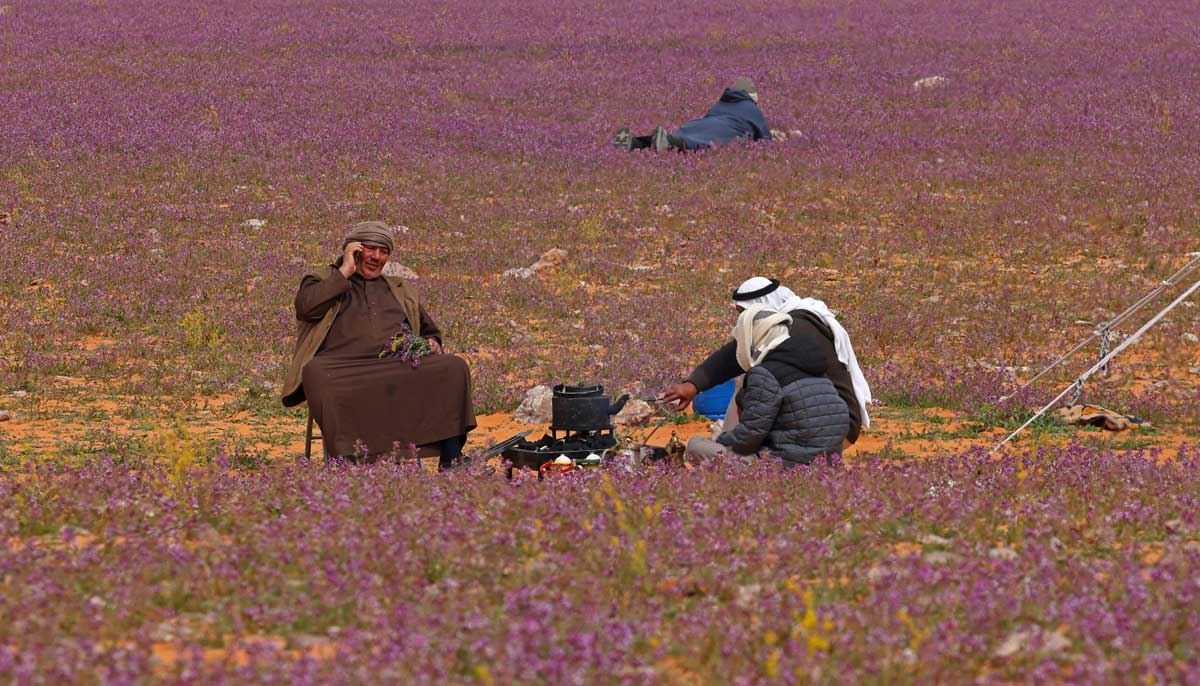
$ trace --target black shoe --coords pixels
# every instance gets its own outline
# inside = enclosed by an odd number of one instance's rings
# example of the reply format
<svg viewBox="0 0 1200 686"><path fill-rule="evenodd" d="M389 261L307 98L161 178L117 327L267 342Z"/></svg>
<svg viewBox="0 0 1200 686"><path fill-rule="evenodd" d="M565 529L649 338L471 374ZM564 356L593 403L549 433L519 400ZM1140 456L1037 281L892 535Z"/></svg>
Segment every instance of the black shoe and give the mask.
<svg viewBox="0 0 1200 686"><path fill-rule="evenodd" d="M613 144L615 148L628 151L632 149L633 138L629 128L626 127L619 130L616 135Z"/></svg>

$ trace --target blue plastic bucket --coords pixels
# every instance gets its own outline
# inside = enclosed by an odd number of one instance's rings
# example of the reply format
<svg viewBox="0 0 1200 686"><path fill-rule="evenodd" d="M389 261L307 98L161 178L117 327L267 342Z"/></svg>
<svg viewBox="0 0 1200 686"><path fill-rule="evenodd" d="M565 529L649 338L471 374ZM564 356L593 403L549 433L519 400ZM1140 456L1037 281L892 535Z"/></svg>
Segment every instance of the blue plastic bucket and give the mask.
<svg viewBox="0 0 1200 686"><path fill-rule="evenodd" d="M699 393L693 400L693 411L710 419L723 420L727 409L735 391L736 379L732 379Z"/></svg>

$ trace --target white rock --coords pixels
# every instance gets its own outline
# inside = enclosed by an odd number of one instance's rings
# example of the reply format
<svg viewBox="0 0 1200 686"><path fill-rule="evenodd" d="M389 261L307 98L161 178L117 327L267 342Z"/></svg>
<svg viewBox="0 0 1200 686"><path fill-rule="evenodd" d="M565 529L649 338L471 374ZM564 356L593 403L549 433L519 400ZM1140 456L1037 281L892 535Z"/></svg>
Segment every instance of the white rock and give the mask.
<svg viewBox="0 0 1200 686"><path fill-rule="evenodd" d="M762 592L762 585L755 583L736 586L734 602L737 606L744 609L751 609L759 605L758 599Z"/></svg>
<svg viewBox="0 0 1200 686"><path fill-rule="evenodd" d="M622 683L628 681L652 683L661 681L661 675L659 668L651 666L622 666L614 671L613 675L618 677Z"/></svg>
<svg viewBox="0 0 1200 686"><path fill-rule="evenodd" d="M913 90L918 91L937 88L944 86L948 81L945 77L938 75L924 77L913 82L912 86Z"/></svg>
<svg viewBox="0 0 1200 686"><path fill-rule="evenodd" d="M962 556L948 551L931 551L923 555L924 561L928 564L937 566L957 563L962 560Z"/></svg>
<svg viewBox="0 0 1200 686"><path fill-rule="evenodd" d="M993 653L996 658L1007 658L1022 653L1028 653L1032 647L1034 634L1032 630L1017 630L1010 634ZM1044 655L1063 652L1073 645L1068 637L1058 631L1047 633L1042 633L1040 637L1038 654Z"/></svg>
<svg viewBox="0 0 1200 686"><path fill-rule="evenodd" d="M28 392L24 390L18 390L11 392L11 396L18 398L24 398L28 396Z"/></svg>
<svg viewBox="0 0 1200 686"><path fill-rule="evenodd" d="M545 252L532 266L506 270L502 275L524 279L560 268L565 261L568 254L567 251L557 248L553 248Z"/></svg>
<svg viewBox="0 0 1200 686"><path fill-rule="evenodd" d="M302 650L320 650L328 648L332 645L329 637L309 634L297 634L293 633L288 636L289 643Z"/></svg>
<svg viewBox="0 0 1200 686"><path fill-rule="evenodd" d="M382 273L385 276L399 277L406 280L416 280L420 278L418 274L410 268L398 261L389 260L384 266Z"/></svg>
<svg viewBox="0 0 1200 686"><path fill-rule="evenodd" d="M644 423L654 412L653 408L646 402L641 400L634 399L627 402L620 412L615 415L613 421L616 425L635 426Z"/></svg>
<svg viewBox="0 0 1200 686"><path fill-rule="evenodd" d="M1041 653L1057 653L1062 652L1070 648L1072 644L1069 638L1068 638L1058 630L1045 636L1041 648Z"/></svg>
<svg viewBox="0 0 1200 686"><path fill-rule="evenodd" d="M918 542L924 545L948 546L952 544L952 540L933 534L924 534L918 538Z"/></svg>
<svg viewBox="0 0 1200 686"><path fill-rule="evenodd" d="M13 416L7 411L0 411L0 422L9 421Z"/></svg>
<svg viewBox="0 0 1200 686"><path fill-rule="evenodd" d="M260 229L266 226L267 224L266 220L253 218L242 222L241 227L253 229Z"/></svg>
<svg viewBox="0 0 1200 686"><path fill-rule="evenodd" d="M1024 630L1020 630L1014 632L1007 636L1001 644L993 653L994 657L1005 658L1010 657L1020 652L1024 652L1028 650L1031 637L1031 632Z"/></svg>
<svg viewBox="0 0 1200 686"><path fill-rule="evenodd" d="M1184 340L1189 342L1194 343L1200 342L1200 336L1189 332L1182 335Z"/></svg>
<svg viewBox="0 0 1200 686"><path fill-rule="evenodd" d="M549 386L541 385L530 388L522 402L513 415L513 421L528 424L548 424L552 418L552 405L553 391Z"/></svg>
<svg viewBox="0 0 1200 686"><path fill-rule="evenodd" d="M1017 559L1019 555L1015 550L1005 547L994 547L989 552L989 557L998 560L1009 561Z"/></svg>

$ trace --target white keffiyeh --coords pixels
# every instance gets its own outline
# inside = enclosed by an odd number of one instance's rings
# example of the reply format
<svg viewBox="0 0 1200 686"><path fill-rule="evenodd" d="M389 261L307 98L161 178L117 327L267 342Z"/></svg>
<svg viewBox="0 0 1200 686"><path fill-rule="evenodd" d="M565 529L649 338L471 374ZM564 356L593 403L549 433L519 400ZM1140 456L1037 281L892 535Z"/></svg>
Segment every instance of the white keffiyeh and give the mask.
<svg viewBox="0 0 1200 686"><path fill-rule="evenodd" d="M767 354L789 338L788 325L792 322L792 317L763 305L753 305L740 314L732 332L736 342L736 352L737 360L744 372L761 363Z"/></svg>
<svg viewBox="0 0 1200 686"><path fill-rule="evenodd" d="M812 298L799 298L790 288L780 285L768 293L756 298L738 301L739 305L749 308L758 304L782 313L786 313L801 309L810 311L820 316L833 334L835 350L840 362L845 365L850 376L856 398L860 404L863 428L869 427L869 418L867 408L872 399L870 388L860 367L848 334L834 314L823 301ZM736 291L740 293L749 293L769 287L772 282L764 277L754 277L744 282Z"/></svg>

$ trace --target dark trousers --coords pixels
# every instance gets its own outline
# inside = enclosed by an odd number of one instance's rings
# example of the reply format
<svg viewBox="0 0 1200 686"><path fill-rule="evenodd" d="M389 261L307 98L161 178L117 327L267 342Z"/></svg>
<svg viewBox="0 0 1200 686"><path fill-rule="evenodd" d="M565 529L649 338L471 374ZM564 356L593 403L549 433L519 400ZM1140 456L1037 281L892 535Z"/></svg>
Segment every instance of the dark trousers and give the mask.
<svg viewBox="0 0 1200 686"><path fill-rule="evenodd" d="M650 148L653 144L653 135L648 135L644 136L633 136L630 149L635 150ZM668 138L669 148L677 150L686 150L686 146L683 140L677 136L668 134Z"/></svg>
<svg viewBox="0 0 1200 686"><path fill-rule="evenodd" d="M440 444L439 471L443 471L450 468L456 463L461 460L467 436L463 434L442 440Z"/></svg>

